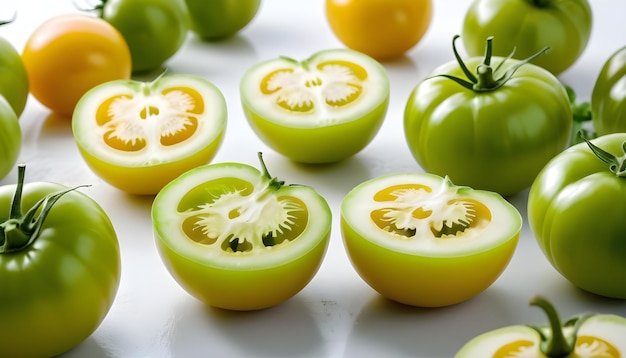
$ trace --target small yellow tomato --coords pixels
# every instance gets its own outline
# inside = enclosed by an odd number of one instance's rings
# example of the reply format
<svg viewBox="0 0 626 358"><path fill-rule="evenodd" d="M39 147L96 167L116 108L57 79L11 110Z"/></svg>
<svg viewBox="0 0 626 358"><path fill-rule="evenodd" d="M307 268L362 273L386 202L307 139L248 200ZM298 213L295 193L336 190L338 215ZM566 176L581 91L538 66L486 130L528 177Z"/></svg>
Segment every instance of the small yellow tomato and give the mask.
<svg viewBox="0 0 626 358"><path fill-rule="evenodd" d="M53 17L40 25L29 37L22 52L22 58L30 83L30 92L39 102L57 114L70 117L75 106L84 93L93 87L107 81L130 78L132 65L130 51L124 38L112 25L101 19L86 15L68 14Z"/></svg>
<svg viewBox="0 0 626 358"><path fill-rule="evenodd" d="M326 16L330 27L339 40L351 49L362 52L379 60L391 59L399 57L412 48L421 40L431 23L433 7L432 0L326 0Z"/></svg>

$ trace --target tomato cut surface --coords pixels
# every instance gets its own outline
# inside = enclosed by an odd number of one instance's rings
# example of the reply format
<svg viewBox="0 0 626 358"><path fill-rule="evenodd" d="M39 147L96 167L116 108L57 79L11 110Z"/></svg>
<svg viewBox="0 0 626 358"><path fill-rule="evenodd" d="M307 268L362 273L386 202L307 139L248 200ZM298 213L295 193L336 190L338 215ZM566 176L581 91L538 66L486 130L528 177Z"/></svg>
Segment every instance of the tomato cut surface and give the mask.
<svg viewBox="0 0 626 358"><path fill-rule="evenodd" d="M331 213L326 201L309 186L287 186L250 166L237 163L216 163L190 170L163 188L153 202L152 215L157 245L160 255L173 277L192 295L209 305L232 310L251 310L269 307L285 301L304 288L317 272L325 253L330 235Z"/></svg>
<svg viewBox="0 0 626 358"><path fill-rule="evenodd" d="M341 228L347 252L355 268L364 280L384 297L406 304L418 306L443 306L461 302L475 296L490 286L506 267L515 250L522 225L521 215L513 206L496 193L455 186L449 180L430 174L393 174L369 180L354 188L344 199L341 206Z"/></svg>
<svg viewBox="0 0 626 358"><path fill-rule="evenodd" d="M244 76L241 83L241 100L248 121L255 132L266 144L278 152L298 162L317 163L335 162L356 154L372 140L381 126L387 110L389 98L389 80L385 69L375 60L361 53L348 49L322 51L301 62L283 57L266 61L251 68Z"/></svg>
<svg viewBox="0 0 626 358"><path fill-rule="evenodd" d="M140 194L155 194L167 183L188 169L207 163L213 158L221 144L225 130L227 117L225 100L219 89L204 79L190 75L171 75L162 77L151 83L132 81L113 81L94 88L82 98L73 117L73 132L80 151L92 170L112 185L129 192Z"/></svg>

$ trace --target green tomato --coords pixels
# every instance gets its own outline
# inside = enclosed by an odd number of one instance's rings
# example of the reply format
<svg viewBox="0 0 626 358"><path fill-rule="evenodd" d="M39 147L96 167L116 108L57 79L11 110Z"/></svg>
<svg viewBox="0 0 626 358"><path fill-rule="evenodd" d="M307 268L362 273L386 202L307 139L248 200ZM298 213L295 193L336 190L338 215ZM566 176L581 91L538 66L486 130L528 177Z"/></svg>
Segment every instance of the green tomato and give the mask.
<svg viewBox="0 0 626 358"><path fill-rule="evenodd" d="M530 299L530 304L541 308L546 314L549 320L549 325L539 327L534 325L517 325L505 327L481 334L468 342L458 351L454 358L489 358L512 357L598 357L616 358L623 357L622 352L626 352L626 318L611 314L587 314L575 316L569 319L565 323L561 323L556 311L552 304L542 297L537 296Z"/></svg>
<svg viewBox="0 0 626 358"><path fill-rule="evenodd" d="M486 56L484 60L478 57L472 57L462 62L454 49L459 62L452 61L437 68L413 90L407 102L404 115L405 136L412 154L425 171L442 176L448 176L457 184L497 192L504 196L513 195L529 187L537 174L552 157L562 151L569 143L572 124L572 112L567 92L555 76L541 67L517 60ZM487 40L487 54L490 54L491 40ZM476 68L476 75L472 74L468 68ZM461 75L466 75L470 81L461 80ZM503 73L501 77L495 77L499 72Z"/></svg>
<svg viewBox="0 0 626 358"><path fill-rule="evenodd" d="M255 16L261 4L261 0L185 0L189 12L191 29L194 32L203 39L213 41L229 37L235 34L245 27Z"/></svg>
<svg viewBox="0 0 626 358"><path fill-rule="evenodd" d="M348 193L341 203L341 229L346 250L354 267L363 280L384 297L404 304L425 307L437 307L455 304L470 299L485 290L497 279L507 266L515 250L522 225L522 217L516 208L496 193L455 186L449 179L430 174L407 173L403 174L392 174L372 179L358 185Z"/></svg>
<svg viewBox="0 0 626 358"><path fill-rule="evenodd" d="M17 117L20 117L26 105L29 92L29 82L25 68L20 55L12 45L6 40L0 37L0 95L4 96L11 106Z"/></svg>
<svg viewBox="0 0 626 358"><path fill-rule="evenodd" d="M183 44L189 29L186 6L183 0L102 0L101 17L115 27L123 36L128 44L131 53L133 73L159 70L163 64L177 52Z"/></svg>
<svg viewBox="0 0 626 358"><path fill-rule="evenodd" d="M598 137L587 144L581 143L569 148L550 161L537 177L530 190L528 202L528 217L531 228L541 249L555 269L573 284L581 289L603 296L626 299L626 286L623 281L626 276L626 242L623 234L626 229L626 201L622 199L626 196L626 181L624 171L624 143L626 143L626 133L616 133ZM600 154L601 160L595 155L594 150Z"/></svg>
<svg viewBox="0 0 626 358"><path fill-rule="evenodd" d="M531 56L546 46L550 46L550 52L545 55L534 59L533 63L546 69L556 75L568 69L579 57L587 46L592 28L592 13L588 0L474 0L467 11L463 25L462 32L465 48L470 56L478 56L484 52L483 44L486 37L493 36L500 45L493 53L497 56L507 56L512 53L515 59L523 59Z"/></svg>
<svg viewBox="0 0 626 358"><path fill-rule="evenodd" d="M21 148L22 139L21 128L17 116L7 101L0 94L0 176L0 180L7 176L17 161Z"/></svg>
<svg viewBox="0 0 626 358"><path fill-rule="evenodd" d="M388 106L390 89L388 76L383 66L371 57L349 49L320 51L302 62L283 57L262 62L249 69L243 77L240 88L241 100L245 115L252 128L262 141L273 149L296 162L311 163L327 163L340 161L358 153L374 138L383 122Z"/></svg>
<svg viewBox="0 0 626 358"><path fill-rule="evenodd" d="M119 285L121 268L119 246L115 231L107 215L95 201L83 193L59 184L44 182L23 184L25 167L21 164L18 168L18 184L0 186L0 281L2 285L0 292L0 345L3 357L47 357L56 356L76 346L92 334L104 319L113 303Z"/></svg>
<svg viewBox="0 0 626 358"><path fill-rule="evenodd" d="M601 135L619 132L626 132L626 46L614 53L606 62L602 68L594 86L591 99L592 118L592 122L597 135Z"/></svg>
<svg viewBox="0 0 626 358"><path fill-rule="evenodd" d="M152 215L157 247L165 266L176 280L186 291L208 305L231 310L255 310L274 306L292 297L305 287L317 272L327 248L332 224L331 211L326 201L312 188L300 185L288 185L269 176L263 163L263 173L250 166L238 163L216 163L190 170L164 187L155 198L152 208Z"/></svg>

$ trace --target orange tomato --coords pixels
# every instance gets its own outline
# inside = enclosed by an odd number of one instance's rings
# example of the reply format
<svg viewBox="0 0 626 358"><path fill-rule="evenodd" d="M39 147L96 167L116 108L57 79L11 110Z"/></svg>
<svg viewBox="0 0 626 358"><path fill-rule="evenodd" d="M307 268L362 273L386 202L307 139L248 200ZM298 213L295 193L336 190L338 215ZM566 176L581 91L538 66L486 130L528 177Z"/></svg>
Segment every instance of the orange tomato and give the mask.
<svg viewBox="0 0 626 358"><path fill-rule="evenodd" d="M75 14L54 16L33 31L26 43L22 53L22 58L30 83L30 92L39 102L57 114L70 117L75 106L84 93L96 85L112 80L130 78L132 65L129 48L124 38L112 25L101 19L87 15Z"/></svg>
<svg viewBox="0 0 626 358"><path fill-rule="evenodd" d="M419 42L429 27L432 19L432 0L326 0L326 16L331 29L340 41L350 48L364 53L379 60L393 59L401 56Z"/></svg>

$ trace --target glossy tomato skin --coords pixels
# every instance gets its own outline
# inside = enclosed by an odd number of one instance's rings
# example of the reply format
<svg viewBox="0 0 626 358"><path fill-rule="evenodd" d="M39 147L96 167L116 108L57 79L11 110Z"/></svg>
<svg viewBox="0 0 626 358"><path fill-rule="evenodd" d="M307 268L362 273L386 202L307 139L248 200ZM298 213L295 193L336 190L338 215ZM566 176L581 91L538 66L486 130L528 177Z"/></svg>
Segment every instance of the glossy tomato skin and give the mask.
<svg viewBox="0 0 626 358"><path fill-rule="evenodd" d="M404 115L404 129L407 142L413 155L424 170L442 176L448 175L455 184L497 192L504 196L516 194L529 187L537 174L549 160L567 147L572 126L572 117L570 103L565 89L555 77L546 70L531 64L522 65L503 86L492 91L478 92L463 87L451 80L437 75L447 74L462 78L463 72L455 60L443 65L433 71L422 83L418 84L408 99ZM468 68L473 69L482 62L481 58L474 57L464 61ZM491 58L495 67L503 58ZM508 60L509 65L514 65L517 60Z"/></svg>
<svg viewBox="0 0 626 358"><path fill-rule="evenodd" d="M22 139L21 128L19 124L17 116L8 102L0 95L0 180L7 176L12 169L17 161L21 148Z"/></svg>
<svg viewBox="0 0 626 358"><path fill-rule="evenodd" d="M29 92L29 83L27 73L19 53L6 39L0 37L0 93L9 103L18 117L20 117L26 105Z"/></svg>
<svg viewBox="0 0 626 358"><path fill-rule="evenodd" d="M131 77L131 61L129 49L124 39L118 31L105 21L91 16L76 14L68 14L53 17L41 24L30 36L22 52L22 58L30 83L31 94L42 104L58 115L70 117L76 104L85 92L95 86L110 80L127 79Z"/></svg>
<svg viewBox="0 0 626 358"><path fill-rule="evenodd" d="M457 187L433 174L401 173L386 175L363 182L350 191L341 203L341 231L346 251L355 269L364 281L385 298L408 305L423 307L440 307L460 303L477 295L489 287L506 268L516 248L522 224L522 217L514 207L496 193ZM466 230L440 236L435 234L437 217L461 225L462 220L472 222ZM453 212L459 213L467 209L468 216L454 217Z"/></svg>
<svg viewBox="0 0 626 358"><path fill-rule="evenodd" d="M226 131L227 113L225 100L220 90L209 81L194 75L177 74L160 77L151 83L131 80L111 81L93 88L80 99L73 116L72 127L75 141L83 158L93 172L113 186L128 193L144 195L154 195L166 184L184 172L211 161L221 146Z"/></svg>
<svg viewBox="0 0 626 358"><path fill-rule="evenodd" d="M114 301L120 281L121 266L118 240L111 222L105 212L95 201L79 191L73 191L64 195L54 206L44 222L40 235L32 245L21 251L0 254L0 280L4 288L0 291L0 313L2 320L0 327L0 343L3 355L10 357L47 357L56 356L74 347L90 336L103 321ZM44 196L68 189L64 186L54 183L39 182L24 184L22 207L25 212ZM7 219L16 185L6 185L0 188L0 218Z"/></svg>
<svg viewBox="0 0 626 358"><path fill-rule="evenodd" d="M107 0L104 5L101 17L119 30L128 44L132 60L132 72L136 73L160 70L164 63L176 53L184 43L189 27L184 0Z"/></svg>
<svg viewBox="0 0 626 358"><path fill-rule="evenodd" d="M462 36L465 47L470 56L478 56L484 53L484 40L491 35L500 45L494 49L494 55L506 57L514 51L514 59L525 59L540 51L546 46L550 46L550 51L544 55L534 59L533 63L542 67L557 75L569 68L579 57L586 48L592 28L592 13L588 0L512 0L508 1L492 0L474 0L467 11L462 28Z"/></svg>
<svg viewBox="0 0 626 358"><path fill-rule="evenodd" d="M606 62L603 66L596 80L592 93L591 101L592 115L592 122L597 135L602 135L619 132L626 132L626 46L615 52Z"/></svg>
<svg viewBox="0 0 626 358"><path fill-rule="evenodd" d="M164 264L174 278L188 293L210 306L231 310L244 311L263 309L277 305L291 298L304 288L314 276L322 263L330 237L332 214L326 201L312 187L283 185L248 165L237 163L214 163L188 171L164 187L155 198L152 208L152 216L157 247ZM276 243L270 245L260 239L273 230ZM241 247L234 251L232 243L241 238ZM290 211L288 217L281 217L285 210Z"/></svg>
<svg viewBox="0 0 626 358"><path fill-rule="evenodd" d="M379 60L387 60L399 57L418 44L427 31L431 23L433 8L432 0L325 0L325 7L326 17L332 30L339 40L349 48L362 52Z"/></svg>
<svg viewBox="0 0 626 358"><path fill-rule="evenodd" d="M261 0L214 0L210 1L198 0L185 0L190 18L190 24L191 30L201 38L208 41L214 41L226 38L232 36L241 30L251 22L256 15L261 4Z"/></svg>
<svg viewBox="0 0 626 358"><path fill-rule="evenodd" d="M389 101L389 78L383 66L371 57L350 49L321 50L302 62L284 57L263 61L250 68L243 76L240 87L241 101L248 123L262 141L277 152L297 162L318 164L338 162L356 154L369 144L377 134L385 118Z"/></svg>
<svg viewBox="0 0 626 358"><path fill-rule="evenodd" d="M599 295L622 299L626 298L626 288L623 278L626 274L626 241L622 238L626 225L623 219L626 212L626 182L609 170L609 166L596 157L585 142L569 148L549 162L537 177L530 190L528 202L528 218L530 226L541 249L555 269L574 285L582 289ZM626 140L626 133L616 133L602 136L591 141L597 146L614 155L623 155L622 143Z"/></svg>

